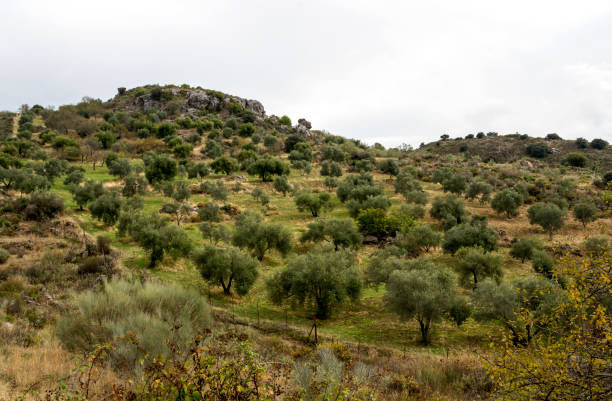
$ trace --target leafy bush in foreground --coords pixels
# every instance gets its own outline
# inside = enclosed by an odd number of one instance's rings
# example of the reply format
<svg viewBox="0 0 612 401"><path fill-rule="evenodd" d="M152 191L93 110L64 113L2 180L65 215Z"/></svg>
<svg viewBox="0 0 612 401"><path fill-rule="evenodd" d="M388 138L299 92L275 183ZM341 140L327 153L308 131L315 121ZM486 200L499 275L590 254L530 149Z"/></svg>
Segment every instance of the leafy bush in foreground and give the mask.
<svg viewBox="0 0 612 401"><path fill-rule="evenodd" d="M72 350L85 350L94 345L112 341L116 338L131 335L137 339L138 345L128 342L120 344L110 355L112 365L116 370L130 371L136 368L142 358L151 359L159 355L169 356L171 350L165 339L179 347L183 347L198 334L211 327L211 317L209 305L196 291L187 289L175 284L146 283L122 281L106 282L102 290L90 290L77 296L73 301L77 311L66 315L58 321L57 334L64 345Z"/></svg>

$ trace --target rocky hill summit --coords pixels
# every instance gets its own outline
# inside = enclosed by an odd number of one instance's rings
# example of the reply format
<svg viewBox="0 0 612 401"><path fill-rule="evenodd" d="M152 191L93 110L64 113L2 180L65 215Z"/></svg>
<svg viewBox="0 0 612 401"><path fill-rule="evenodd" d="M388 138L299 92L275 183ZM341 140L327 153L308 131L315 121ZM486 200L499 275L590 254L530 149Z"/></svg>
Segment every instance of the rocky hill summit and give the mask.
<svg viewBox="0 0 612 401"><path fill-rule="evenodd" d="M247 99L236 96L228 95L218 91L204 89L200 87L192 88L185 85L180 87L172 86L166 86L162 87L149 85L128 90L121 89L112 101L117 101L127 108L138 109L145 112L152 110L177 111L182 114L196 114L203 110L212 112L239 107L252 113L257 117L262 119L267 117L264 107L261 102L251 99ZM129 99L126 105L126 95Z"/></svg>

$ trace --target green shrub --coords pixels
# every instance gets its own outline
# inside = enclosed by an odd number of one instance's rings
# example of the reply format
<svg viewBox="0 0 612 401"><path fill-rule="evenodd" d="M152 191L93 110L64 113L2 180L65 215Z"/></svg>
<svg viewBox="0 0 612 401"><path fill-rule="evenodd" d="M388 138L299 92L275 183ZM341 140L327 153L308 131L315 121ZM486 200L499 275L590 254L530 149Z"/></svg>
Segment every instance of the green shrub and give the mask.
<svg viewBox="0 0 612 401"><path fill-rule="evenodd" d="M592 202L586 200L579 203L574 206L573 211L574 216L577 220L581 221L584 227L586 228L587 223L595 221L597 217L597 209L596 205Z"/></svg>
<svg viewBox="0 0 612 401"><path fill-rule="evenodd" d="M369 209L362 210L357 217L358 225L361 232L366 235L372 235L378 238L382 238L389 235L394 236L399 229L399 221L392 217L387 216L385 211L381 209L367 208Z"/></svg>
<svg viewBox="0 0 612 401"><path fill-rule="evenodd" d="M158 355L168 356L171 352L171 345L187 350L186 344L200 333L211 327L211 317L210 308L203 297L194 290L186 289L176 284L142 283L119 280L107 282L101 290L90 290L75 297L74 302L75 310L60 319L57 326L57 334L61 342L70 350L86 350L94 345L112 341L118 337L133 336L134 342L120 342L110 355L112 366L119 371L132 371L138 368L140 359L144 359L146 363Z"/></svg>
<svg viewBox="0 0 612 401"><path fill-rule="evenodd" d="M49 192L33 192L31 195L24 210L25 217L29 220L40 221L53 217L64 212L64 201L56 195Z"/></svg>
<svg viewBox="0 0 612 401"><path fill-rule="evenodd" d="M610 242L609 238L604 236L598 237L590 237L584 241L584 246L586 251L589 255L598 256L603 254L609 252L610 248Z"/></svg>
<svg viewBox="0 0 612 401"><path fill-rule="evenodd" d="M461 326L472 314L472 309L466 300L462 297L458 297L455 301L449 312L451 319L455 322L457 326Z"/></svg>
<svg viewBox="0 0 612 401"><path fill-rule="evenodd" d="M107 274L111 273L114 267L114 260L110 256L98 255L96 256L90 256L82 260L78 267L78 274Z"/></svg>
<svg viewBox="0 0 612 401"><path fill-rule="evenodd" d="M514 242L509 253L511 257L521 259L521 263L524 263L525 259L531 259L534 250L541 249L541 245L537 239L527 237L523 237Z"/></svg>
<svg viewBox="0 0 612 401"><path fill-rule="evenodd" d="M543 158L547 156L551 152L547 144L546 144L542 142L539 142L528 145L526 148L526 151L527 155L528 155L535 158Z"/></svg>
<svg viewBox="0 0 612 401"><path fill-rule="evenodd" d="M564 161L567 164L574 167L585 167L587 163L587 159L585 155L581 153L569 153L566 157Z"/></svg>
<svg viewBox="0 0 612 401"><path fill-rule="evenodd" d="M201 221L214 222L218 222L222 220L220 214L220 210L219 206L212 202L206 202L197 212L199 217Z"/></svg>
<svg viewBox="0 0 612 401"><path fill-rule="evenodd" d="M549 239L552 240L554 232L561 228L564 224L565 216L565 211L555 203L551 202L547 203L539 202L530 207L528 210L528 216L530 224L539 224L545 231L549 233Z"/></svg>
<svg viewBox="0 0 612 401"><path fill-rule="evenodd" d="M585 138L580 137L575 140L575 143L577 147L583 149L588 147L589 143Z"/></svg>
<svg viewBox="0 0 612 401"><path fill-rule="evenodd" d="M595 149L601 150L605 149L608 145L608 142L602 139L598 138L591 140L590 146Z"/></svg>
<svg viewBox="0 0 612 401"><path fill-rule="evenodd" d="M0 264L2 264L6 263L6 262L10 256L10 253L6 250L4 248L0 248Z"/></svg>
<svg viewBox="0 0 612 401"><path fill-rule="evenodd" d="M552 277L554 262L551 256L545 251L537 249L533 251L531 259L533 268L536 272L541 274L548 278Z"/></svg>
<svg viewBox="0 0 612 401"><path fill-rule="evenodd" d="M458 224L464 223L468 218L469 215L464 206L463 200L453 195L448 195L444 198L439 196L435 198L433 203L429 212L431 217L441 222L445 230L448 230Z"/></svg>
<svg viewBox="0 0 612 401"><path fill-rule="evenodd" d="M291 126L292 123L290 118L288 116L284 115L278 119L278 123L282 125L289 126Z"/></svg>
<svg viewBox="0 0 612 401"><path fill-rule="evenodd" d="M523 204L523 199L522 195L517 192L513 189L508 188L496 194L496 196L492 199L491 204L492 209L499 213L506 213L506 216L509 218L519 215L518 208Z"/></svg>
<svg viewBox="0 0 612 401"><path fill-rule="evenodd" d="M481 247L486 251L491 251L497 249L497 236L496 232L485 224L476 224L472 223L462 223L450 229L445 233L442 245L443 251L453 254L463 247L473 247L477 246Z"/></svg>
<svg viewBox="0 0 612 401"><path fill-rule="evenodd" d="M332 209L333 203L331 196L328 192L315 193L305 190L300 190L295 195L295 202L296 206L300 212L305 211L309 211L313 217L318 217L320 212L323 210L327 211Z"/></svg>

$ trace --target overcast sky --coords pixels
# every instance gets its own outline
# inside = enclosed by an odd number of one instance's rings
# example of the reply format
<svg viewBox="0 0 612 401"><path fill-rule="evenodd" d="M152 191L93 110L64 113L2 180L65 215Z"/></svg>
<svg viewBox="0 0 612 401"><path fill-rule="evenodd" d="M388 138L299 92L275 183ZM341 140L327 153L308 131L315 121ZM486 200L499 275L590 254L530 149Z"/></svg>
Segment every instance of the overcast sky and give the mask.
<svg viewBox="0 0 612 401"><path fill-rule="evenodd" d="M186 1L81 0L23 1L2 0L2 22L0 26L0 109L16 110L22 103L48 105L75 103L84 96L109 99L119 86L131 87L153 83L187 83L262 101L268 114L289 115L294 121L303 116L316 127L339 135L392 145L433 140L446 133L455 136L481 131L518 132L540 137L553 131L567 138L583 137L612 139L612 1L519 1L344 1L246 0Z"/></svg>

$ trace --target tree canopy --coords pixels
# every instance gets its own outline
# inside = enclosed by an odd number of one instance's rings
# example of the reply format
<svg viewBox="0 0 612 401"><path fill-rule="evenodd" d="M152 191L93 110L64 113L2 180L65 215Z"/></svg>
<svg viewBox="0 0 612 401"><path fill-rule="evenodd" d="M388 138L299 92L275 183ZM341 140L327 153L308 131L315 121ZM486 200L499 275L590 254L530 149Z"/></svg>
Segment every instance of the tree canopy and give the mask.
<svg viewBox="0 0 612 401"><path fill-rule="evenodd" d="M430 330L433 323L441 319L444 314L450 311L456 299L455 276L447 267L437 266L433 269L423 269L419 268L396 270L391 273L386 286L387 292L383 298L391 311L397 314L404 320L415 319L419 325L421 336L421 343L426 345L430 343Z"/></svg>
<svg viewBox="0 0 612 401"><path fill-rule="evenodd" d="M362 284L354 264L354 256L346 250L335 251L329 247L317 246L307 253L296 257L290 261L286 269L278 272L267 281L268 294L273 303L280 304L288 301L293 305L300 305L310 311L318 319L326 319L330 317L335 309L348 299L356 300L360 297Z"/></svg>
<svg viewBox="0 0 612 401"><path fill-rule="evenodd" d="M149 267L153 268L158 261L162 260L166 253L176 256L183 256L188 255L192 247L192 244L187 234L179 227L168 222L156 214L146 215L125 213L120 216L119 231L120 236L126 233L142 247L150 252L150 260Z"/></svg>
<svg viewBox="0 0 612 401"><path fill-rule="evenodd" d="M352 248L356 249L360 247L362 242L362 236L358 231L353 219L329 218L331 219L320 219L308 224L307 229L301 236L300 240L304 242L309 241L315 242L328 241L334 245L335 250L339 250L339 248Z"/></svg>
<svg viewBox="0 0 612 401"><path fill-rule="evenodd" d="M291 233L281 224L268 223L264 222L261 216L253 212L246 211L236 217L236 222L232 238L234 245L243 248L251 250L257 258L261 261L264 257L267 251L274 249L278 251L284 256L291 250L293 241Z"/></svg>
<svg viewBox="0 0 612 401"><path fill-rule="evenodd" d="M241 296L246 295L254 283L258 276L257 265L257 261L237 248L232 247L228 248L220 248L208 245L195 250L192 257L193 262L200 272L201 276L206 280L221 285L225 294L230 295L231 288L234 286L236 293Z"/></svg>

